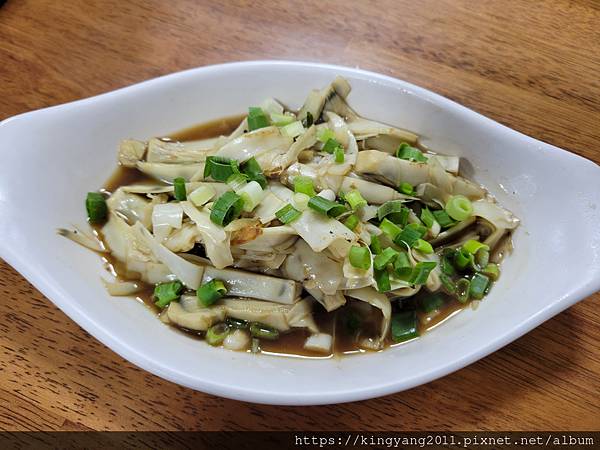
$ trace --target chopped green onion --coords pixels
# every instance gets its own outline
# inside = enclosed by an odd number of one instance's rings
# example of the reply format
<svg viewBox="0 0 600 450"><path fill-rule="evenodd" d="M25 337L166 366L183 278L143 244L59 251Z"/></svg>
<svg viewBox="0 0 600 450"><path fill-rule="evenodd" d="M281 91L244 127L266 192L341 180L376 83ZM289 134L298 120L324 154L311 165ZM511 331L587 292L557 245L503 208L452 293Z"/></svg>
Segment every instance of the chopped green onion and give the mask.
<svg viewBox="0 0 600 450"><path fill-rule="evenodd" d="M399 187L400 192L406 195L412 195L414 192L414 188L411 184L406 182L402 182Z"/></svg>
<svg viewBox="0 0 600 450"><path fill-rule="evenodd" d="M279 331L272 327L256 322L255 322L250 325L250 332L252 336L256 338L260 338L270 340L277 340L279 337Z"/></svg>
<svg viewBox="0 0 600 450"><path fill-rule="evenodd" d="M456 251L449 248L445 248L442 253L440 260L441 264L441 272L447 275L452 276L456 274L456 270L453 264L454 259Z"/></svg>
<svg viewBox="0 0 600 450"><path fill-rule="evenodd" d="M441 293L437 292L436 293L432 293L425 296L421 297L420 302L421 309L426 313L431 313L440 310L445 303L444 297Z"/></svg>
<svg viewBox="0 0 600 450"><path fill-rule="evenodd" d="M108 212L108 208L104 197L101 193L95 192L88 192L86 199L86 209L89 221L92 223L99 223L105 220L107 216Z"/></svg>
<svg viewBox="0 0 600 450"><path fill-rule="evenodd" d="M210 177L217 181L226 182L231 175L240 172L238 164L236 160L214 156L207 156L204 169L204 178Z"/></svg>
<svg viewBox="0 0 600 450"><path fill-rule="evenodd" d="M226 295L227 291L222 281L217 279L212 280L203 284L197 289L197 296L200 302L203 306L207 307L211 305L221 298Z"/></svg>
<svg viewBox="0 0 600 450"><path fill-rule="evenodd" d="M254 210L263 199L265 195L265 193L258 182L254 181L250 181L237 191L243 201L243 210L246 212L250 212Z"/></svg>
<svg viewBox="0 0 600 450"><path fill-rule="evenodd" d="M455 223L446 212L447 211L441 210L437 210L432 212L433 215L435 219L439 224L441 228L446 228L451 226L455 224Z"/></svg>
<svg viewBox="0 0 600 450"><path fill-rule="evenodd" d="M311 112L307 112L306 114L306 118L302 120L302 122L305 128L308 128L313 125L314 121L314 120L313 116Z"/></svg>
<svg viewBox="0 0 600 450"><path fill-rule="evenodd" d="M217 346L222 344L224 340L230 332L229 326L225 323L219 323L212 326L206 331L205 339L208 344L212 346Z"/></svg>
<svg viewBox="0 0 600 450"><path fill-rule="evenodd" d="M234 173L226 180L226 184L235 192L237 193L237 191L246 185L247 181L247 177L245 174L239 173Z"/></svg>
<svg viewBox="0 0 600 450"><path fill-rule="evenodd" d="M210 216L210 220L215 224L225 226L238 217L242 212L244 205L244 201L239 195L229 191L227 191L220 196L214 203Z"/></svg>
<svg viewBox="0 0 600 450"><path fill-rule="evenodd" d="M371 258L369 250L367 247L356 246L352 246L349 252L349 259L350 263L353 267L366 270L371 267Z"/></svg>
<svg viewBox="0 0 600 450"><path fill-rule="evenodd" d="M378 235L374 234L371 234L371 240L370 247L373 254L377 255L381 253L382 251L381 243Z"/></svg>
<svg viewBox="0 0 600 450"><path fill-rule="evenodd" d="M409 282L413 285L421 285L426 283L430 273L437 265L435 262L425 261L427 262L418 262L413 269L413 271Z"/></svg>
<svg viewBox="0 0 600 450"><path fill-rule="evenodd" d="M409 212L408 208L404 206L402 201L398 200L392 200L386 202L379 207L377 211L377 216L380 221L387 218L394 223L399 225L402 227L406 225L408 218Z"/></svg>
<svg viewBox="0 0 600 450"><path fill-rule="evenodd" d="M474 256L472 267L477 271L481 271L488 265L490 256L489 251L484 248L480 248Z"/></svg>
<svg viewBox="0 0 600 450"><path fill-rule="evenodd" d="M399 252L394 262L394 270L397 276L401 279L407 281L409 280L411 275L412 275L413 269L408 256L406 252Z"/></svg>
<svg viewBox="0 0 600 450"><path fill-rule="evenodd" d="M246 329L249 327L249 323L247 321L230 317L226 319L226 323L227 323L229 327L237 329Z"/></svg>
<svg viewBox="0 0 600 450"><path fill-rule="evenodd" d="M395 260L399 253L391 247L388 247L375 257L373 263L375 269L380 270L387 268L388 264L392 264Z"/></svg>
<svg viewBox="0 0 600 450"><path fill-rule="evenodd" d="M354 189L349 191L344 194L344 200L349 204L351 209L355 211L367 205L367 201L363 198L361 194L358 190Z"/></svg>
<svg viewBox="0 0 600 450"><path fill-rule="evenodd" d="M394 239L394 242L398 245L404 244L411 248L414 245L416 241L420 239L426 234L427 230L424 226L415 223L411 223L406 226Z"/></svg>
<svg viewBox="0 0 600 450"><path fill-rule="evenodd" d="M485 296L485 292L488 286L490 281L488 277L480 273L477 273L473 275L470 283L469 296L475 299L480 300Z"/></svg>
<svg viewBox="0 0 600 450"><path fill-rule="evenodd" d="M385 269L383 270L374 270L374 278L376 282L377 288L378 291L383 293L391 290L391 286L389 276L389 272Z"/></svg>
<svg viewBox="0 0 600 450"><path fill-rule="evenodd" d="M258 353L260 350L260 340L257 338L252 338L251 343L251 353Z"/></svg>
<svg viewBox="0 0 600 450"><path fill-rule="evenodd" d="M455 287L455 291L456 297L459 302L464 304L468 301L470 288L470 281L465 278L460 278L456 283Z"/></svg>
<svg viewBox="0 0 600 450"><path fill-rule="evenodd" d="M335 138L329 138L324 145L322 150L328 153L333 154L336 148L343 147Z"/></svg>
<svg viewBox="0 0 600 450"><path fill-rule="evenodd" d="M287 125L291 123L295 120L293 116L288 114L272 113L270 115L271 123L274 125L279 127Z"/></svg>
<svg viewBox="0 0 600 450"><path fill-rule="evenodd" d="M267 185L267 181L262 171L262 169L256 159L253 157L244 163L242 171L248 176L248 181L255 181L259 183L264 190Z"/></svg>
<svg viewBox="0 0 600 450"><path fill-rule="evenodd" d="M429 254L433 253L433 248L431 244L429 242L422 239L417 239L412 246L413 249L420 251L420 252L425 254Z"/></svg>
<svg viewBox="0 0 600 450"><path fill-rule="evenodd" d="M292 138L294 138L304 133L306 131L305 130L300 121L295 121L291 123L282 127L281 130L282 133Z"/></svg>
<svg viewBox="0 0 600 450"><path fill-rule="evenodd" d="M317 139L321 142L325 144L329 139L333 139L335 136L334 132L331 129L327 128L322 128L317 134Z"/></svg>
<svg viewBox="0 0 600 450"><path fill-rule="evenodd" d="M330 217L336 217L345 212L346 208L345 206L335 202L319 196L313 196L309 201L308 206L314 210L324 215L328 215Z"/></svg>
<svg viewBox="0 0 600 450"><path fill-rule="evenodd" d="M181 177L176 177L173 182L174 188L174 195L175 199L181 201L185 201L187 198L185 182L185 179Z"/></svg>
<svg viewBox="0 0 600 450"><path fill-rule="evenodd" d="M431 229L436 221L436 220L432 212L427 208L423 208L421 212L420 219L425 226L429 229Z"/></svg>
<svg viewBox="0 0 600 450"><path fill-rule="evenodd" d="M496 281L499 277L500 273L498 265L493 263L489 263L485 268L481 270L482 273L490 278L491 280Z"/></svg>
<svg viewBox="0 0 600 450"><path fill-rule="evenodd" d="M454 282L451 277L444 273L442 273L438 276L440 276L440 280L443 286L447 293L454 295L456 292L456 286Z"/></svg>
<svg viewBox="0 0 600 450"><path fill-rule="evenodd" d="M461 221L465 220L470 217L473 213L473 207L471 202L467 197L460 195L453 196L446 202L445 210L449 216L453 219L457 221Z"/></svg>
<svg viewBox="0 0 600 450"><path fill-rule="evenodd" d="M292 205L297 209L300 211L305 211L308 207L308 202L310 201L310 197L304 193L298 192L292 196Z"/></svg>
<svg viewBox="0 0 600 450"><path fill-rule="evenodd" d="M489 246L476 240L470 239L463 244L462 249L465 251L474 255L475 254L481 249L489 250Z"/></svg>
<svg viewBox="0 0 600 450"><path fill-rule="evenodd" d="M415 148L404 142L400 144L400 145L396 153L396 156L401 159L423 163L426 163L428 160L419 149Z"/></svg>
<svg viewBox="0 0 600 450"><path fill-rule="evenodd" d="M188 198L195 206L200 207L206 203L216 195L216 191L212 186L206 185L202 185L196 189L189 194Z"/></svg>
<svg viewBox="0 0 600 450"><path fill-rule="evenodd" d="M343 223L345 226L351 230L354 230L357 226L359 224L360 220L356 214L352 214L347 217Z"/></svg>
<svg viewBox="0 0 600 450"><path fill-rule="evenodd" d="M391 336L394 343L398 343L413 339L419 336L417 315L415 309L410 311L406 311L393 314L391 321Z"/></svg>
<svg viewBox="0 0 600 450"><path fill-rule="evenodd" d="M334 156L335 162L339 164L344 163L345 159L344 149L341 147L336 147L334 150Z"/></svg>
<svg viewBox="0 0 600 450"><path fill-rule="evenodd" d="M462 249L459 250L454 253L454 264L458 269L463 270L470 266L473 266L474 259L473 255L467 252Z"/></svg>
<svg viewBox="0 0 600 450"><path fill-rule="evenodd" d="M166 307L169 303L175 300L179 299L180 295L183 290L183 285L180 281L177 280L169 282L157 284L154 290L155 305L162 309Z"/></svg>
<svg viewBox="0 0 600 450"><path fill-rule="evenodd" d="M283 224L287 224L292 222L300 217L302 213L291 205L292 204L287 204L282 208L276 211L275 215L279 221L283 223Z"/></svg>
<svg viewBox="0 0 600 450"><path fill-rule="evenodd" d="M379 228L393 240L401 233L402 229L392 222L386 218L384 218L381 222L379 226Z"/></svg>
<svg viewBox="0 0 600 450"><path fill-rule="evenodd" d="M311 178L304 176L296 176L293 181L294 185L294 191L297 193L302 193L312 197L316 195L313 182Z"/></svg>
<svg viewBox="0 0 600 450"><path fill-rule="evenodd" d="M247 118L248 127L249 131L251 131L269 126L269 119L260 107L249 107L249 110Z"/></svg>

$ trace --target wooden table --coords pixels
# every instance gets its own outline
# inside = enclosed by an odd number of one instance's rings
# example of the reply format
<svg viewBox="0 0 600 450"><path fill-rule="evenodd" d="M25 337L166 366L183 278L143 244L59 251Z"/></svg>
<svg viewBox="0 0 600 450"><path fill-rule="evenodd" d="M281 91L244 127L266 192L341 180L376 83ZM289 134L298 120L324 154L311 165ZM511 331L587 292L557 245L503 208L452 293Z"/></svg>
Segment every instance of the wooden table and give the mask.
<svg viewBox="0 0 600 450"><path fill-rule="evenodd" d="M341 1L251 2L141 1L8 1L0 10L0 118L89 96L181 69L236 60L267 59L313 60L365 68L401 78L437 92L524 133L600 162L600 3L594 0L496 1L443 0ZM316 407L280 407L256 405L221 399L174 385L134 367L88 335L6 264L0 261L0 430L140 430L144 429L233 430L335 430L468 429L501 430L600 429L600 293L588 298L500 351L443 379L388 397L344 405Z"/></svg>

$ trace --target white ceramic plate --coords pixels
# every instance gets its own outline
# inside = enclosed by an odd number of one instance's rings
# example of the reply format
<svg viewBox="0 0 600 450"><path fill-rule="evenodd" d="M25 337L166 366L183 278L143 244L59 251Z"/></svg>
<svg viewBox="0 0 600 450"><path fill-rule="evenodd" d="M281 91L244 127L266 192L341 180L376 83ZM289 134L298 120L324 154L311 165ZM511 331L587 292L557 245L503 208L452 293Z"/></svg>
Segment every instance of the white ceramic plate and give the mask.
<svg viewBox="0 0 600 450"><path fill-rule="evenodd" d="M191 388L234 399L273 404L323 404L359 400L397 392L433 380L465 366L502 347L569 306L600 289L600 168L594 163L511 130L449 100L405 82L382 75L349 68L307 63L265 61L227 64L200 68L166 76L99 96L14 117L0 123L0 255L84 329L125 358L156 375ZM237 353L214 348L189 338L160 323L150 311L132 299L108 297L99 279L104 273L98 256L55 234L58 227L85 223L84 194L100 187L115 168L117 143L125 137L148 138L208 120L237 113L271 95L294 107L299 107L310 89L327 85L338 73L349 79L353 89L348 101L362 116L410 129L426 137L428 145L439 151L464 157L471 167L467 174L488 188L502 204L523 220L514 237L515 252L503 263L501 279L477 311L464 311L420 339L382 352L330 360L308 360Z"/></svg>

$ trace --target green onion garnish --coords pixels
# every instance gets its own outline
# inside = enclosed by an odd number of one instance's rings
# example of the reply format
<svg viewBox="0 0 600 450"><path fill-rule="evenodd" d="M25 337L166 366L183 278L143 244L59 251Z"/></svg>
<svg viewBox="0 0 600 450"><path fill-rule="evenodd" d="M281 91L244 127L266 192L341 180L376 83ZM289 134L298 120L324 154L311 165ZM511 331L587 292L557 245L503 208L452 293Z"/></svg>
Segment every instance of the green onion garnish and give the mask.
<svg viewBox="0 0 600 450"><path fill-rule="evenodd" d="M209 345L213 346L217 346L222 344L224 340L230 332L229 326L225 323L220 323L210 327L206 332L205 340Z"/></svg>
<svg viewBox="0 0 600 450"><path fill-rule="evenodd" d="M421 297L420 302L421 309L426 313L431 313L440 310L445 303L444 297L441 293L437 292L438 293L431 293L425 296Z"/></svg>
<svg viewBox="0 0 600 450"><path fill-rule="evenodd" d="M317 134L317 139L321 142L325 144L329 139L333 139L335 137L334 133L331 129L327 128L322 128Z"/></svg>
<svg viewBox="0 0 600 450"><path fill-rule="evenodd" d="M374 268L377 270L382 270L386 268L390 264L394 262L399 253L391 247L387 247L389 248L384 249L381 253L375 256L373 263Z"/></svg>
<svg viewBox="0 0 600 450"><path fill-rule="evenodd" d="M244 205L244 201L239 195L229 191L227 191L220 196L213 205L210 216L210 220L214 223L220 225L225 226L238 217L242 212Z"/></svg>
<svg viewBox="0 0 600 450"><path fill-rule="evenodd" d="M490 281L488 277L480 273L477 273L473 275L470 283L469 296L473 298L478 300L482 299L485 295L485 293Z"/></svg>
<svg viewBox="0 0 600 450"><path fill-rule="evenodd" d="M356 246L352 246L349 253L349 258L350 264L354 267L361 269L368 270L371 266L371 259L369 249L366 247Z"/></svg>
<svg viewBox="0 0 600 450"><path fill-rule="evenodd" d="M349 191L344 194L344 200L349 204L351 209L355 211L367 205L367 201L363 198L361 194L358 190L354 189Z"/></svg>
<svg viewBox="0 0 600 450"><path fill-rule="evenodd" d="M397 276L404 281L408 281L412 275L413 269L408 256L406 252L399 252L394 262L394 270Z"/></svg>
<svg viewBox="0 0 600 450"><path fill-rule="evenodd" d="M215 190L212 186L206 185L202 185L196 189L189 194L188 198L195 206L199 207L205 204L217 194Z"/></svg>
<svg viewBox="0 0 600 450"><path fill-rule="evenodd" d="M287 204L282 208L276 211L275 215L279 221L283 223L283 224L287 224L292 222L297 219L301 216L302 212L293 207L291 204Z"/></svg>
<svg viewBox="0 0 600 450"><path fill-rule="evenodd" d="M234 173L226 180L226 184L234 191L236 192L247 184L247 177L245 174L239 173Z"/></svg>
<svg viewBox="0 0 600 450"><path fill-rule="evenodd" d="M453 264L454 259L456 251L446 247L443 251L440 260L441 266L440 268L443 273L449 276L452 276L456 274L456 270Z"/></svg>
<svg viewBox="0 0 600 450"><path fill-rule="evenodd" d="M304 133L305 129L300 121L295 121L291 123L282 127L281 128L281 132L289 137L295 138L296 137Z"/></svg>
<svg viewBox="0 0 600 450"><path fill-rule="evenodd" d="M378 291L384 293L382 292L387 292L391 290L391 286L389 278L389 272L385 269L383 270L374 270L374 278L376 282Z"/></svg>
<svg viewBox="0 0 600 450"><path fill-rule="evenodd" d="M448 294L456 295L456 286L452 278L444 273L440 273L440 280L442 284L442 285Z"/></svg>
<svg viewBox="0 0 600 450"><path fill-rule="evenodd" d="M260 107L249 107L249 110L247 118L248 126L249 131L251 131L269 126L269 119Z"/></svg>
<svg viewBox="0 0 600 450"><path fill-rule="evenodd" d="M229 327L236 329L245 329L249 328L249 324L247 321L230 317L226 319L226 323L227 323Z"/></svg>
<svg viewBox="0 0 600 450"><path fill-rule="evenodd" d="M451 226L455 224L454 220L452 220L448 214L443 210L437 210L432 212L433 215L435 219L439 224L441 228L446 228Z"/></svg>
<svg viewBox="0 0 600 450"><path fill-rule="evenodd" d="M412 185L411 184L406 182L402 182L399 187L400 192L406 195L411 195L414 193L414 189Z"/></svg>
<svg viewBox="0 0 600 450"><path fill-rule="evenodd" d="M419 251L424 254L429 254L433 253L433 248L431 244L429 242L422 239L418 239L418 240L414 242L412 248Z"/></svg>
<svg viewBox="0 0 600 450"><path fill-rule="evenodd" d="M462 249L467 252L474 255L481 249L489 250L489 246L476 240L470 239L463 244Z"/></svg>
<svg viewBox="0 0 600 450"><path fill-rule="evenodd" d="M408 219L409 213L408 208L404 206L402 201L398 200L393 200L386 202L378 208L377 213L379 221L386 218L402 227L406 225Z"/></svg>
<svg viewBox="0 0 600 450"><path fill-rule="evenodd" d="M469 297L470 285L470 281L465 278L461 278L456 282L455 287L455 294L458 301L464 304L468 301Z"/></svg>
<svg viewBox="0 0 600 450"><path fill-rule="evenodd" d="M334 153L335 149L341 147L343 150L343 146L334 138L329 138L324 145L322 150L325 152L332 154Z"/></svg>
<svg viewBox="0 0 600 450"><path fill-rule="evenodd" d="M341 147L336 147L334 150L334 158L335 162L339 164L344 163L345 158L344 149Z"/></svg>
<svg viewBox="0 0 600 450"><path fill-rule="evenodd" d="M360 220L356 214L352 214L347 217L343 223L345 226L351 230L355 230L360 221Z"/></svg>
<svg viewBox="0 0 600 450"><path fill-rule="evenodd" d="M185 179L181 177L176 177L173 182L174 190L174 196L176 200L181 201L185 201L187 198L186 188L185 183Z"/></svg>
<svg viewBox="0 0 600 450"><path fill-rule="evenodd" d="M470 217L473 213L473 208L472 204L469 199L461 195L453 196L446 202L445 210L451 218L457 221L461 221L465 220Z"/></svg>
<svg viewBox="0 0 600 450"><path fill-rule="evenodd" d="M297 193L302 193L312 197L316 195L313 182L311 178L304 176L296 176L293 181L294 185L294 191Z"/></svg>
<svg viewBox="0 0 600 450"><path fill-rule="evenodd" d="M396 156L401 159L423 163L426 163L428 160L419 149L415 148L404 142L400 144L400 145L396 153Z"/></svg>
<svg viewBox="0 0 600 450"><path fill-rule="evenodd" d="M250 181L237 190L237 193L241 198L243 202L243 210L246 212L250 212L254 210L263 199L265 195L265 193L260 185L257 181Z"/></svg>
<svg viewBox="0 0 600 450"><path fill-rule="evenodd" d="M429 229L431 229L436 221L434 216L432 212L427 208L423 208L421 212L420 218L423 224Z"/></svg>
<svg viewBox="0 0 600 450"><path fill-rule="evenodd" d="M311 112L307 112L306 114L306 118L302 120L302 123L305 128L308 128L313 125L314 121L314 120L313 116Z"/></svg>
<svg viewBox="0 0 600 450"><path fill-rule="evenodd" d="M330 217L336 217L345 212L346 208L345 206L330 200L324 198L319 196L313 196L309 201L308 206L314 210L324 215L328 215Z"/></svg>
<svg viewBox="0 0 600 450"><path fill-rule="evenodd" d="M490 278L491 280L496 281L499 277L500 273L498 265L493 263L489 263L485 268L481 270L482 273Z"/></svg>
<svg viewBox="0 0 600 450"><path fill-rule="evenodd" d="M238 161L216 156L207 156L204 169L204 178L208 178L209 176L215 180L215 181L226 182L230 176L236 173L240 173Z"/></svg>
<svg viewBox="0 0 600 450"><path fill-rule="evenodd" d="M175 300L179 299L180 295L183 290L183 285L180 281L176 280L171 282L161 283L157 285L154 290L155 305L160 308L164 308L171 302Z"/></svg>
<svg viewBox="0 0 600 450"><path fill-rule="evenodd" d="M197 289L197 296L200 302L203 306L207 307L211 305L221 298L226 295L227 291L222 281L217 279L212 280L203 284Z"/></svg>
<svg viewBox="0 0 600 450"><path fill-rule="evenodd" d="M272 327L256 322L255 322L250 325L250 332L252 336L256 338L260 338L270 340L277 340L279 337L279 331Z"/></svg>
<svg viewBox="0 0 600 450"><path fill-rule="evenodd" d="M461 249L454 252L454 264L457 269L463 270L470 266L472 267L474 259L473 255Z"/></svg>
<svg viewBox="0 0 600 450"><path fill-rule="evenodd" d="M293 206L300 211L304 211L308 208L308 204L310 200L310 196L300 192L296 192L292 197L292 206Z"/></svg>
<svg viewBox="0 0 600 450"><path fill-rule="evenodd" d="M415 310L410 311L406 311L393 314L391 321L391 336L394 343L398 343L413 339L419 336L417 315Z"/></svg>
<svg viewBox="0 0 600 450"><path fill-rule="evenodd" d="M287 125L291 123L295 120L293 116L288 114L272 113L270 115L271 123L276 126L280 126L279 127Z"/></svg>
<svg viewBox="0 0 600 450"><path fill-rule="evenodd" d="M427 262L418 262L413 269L413 271L409 282L413 285L421 285L426 283L430 273L436 266L437 264L434 262L425 261Z"/></svg>
<svg viewBox="0 0 600 450"><path fill-rule="evenodd" d="M377 255L381 253L382 251L381 243L378 235L372 234L370 235L371 239L370 248L373 254Z"/></svg>
<svg viewBox="0 0 600 450"><path fill-rule="evenodd" d="M88 218L91 223L100 223L106 219L108 212L106 201L103 195L97 192L88 192L86 199L86 207Z"/></svg>
<svg viewBox="0 0 600 450"><path fill-rule="evenodd" d="M402 229L392 222L386 218L384 218L381 222L379 226L379 228L393 240L401 233Z"/></svg>
<svg viewBox="0 0 600 450"><path fill-rule="evenodd" d="M249 181L255 181L259 183L264 190L267 185L267 181L262 171L262 169L256 159L252 157L243 164L242 172L247 176Z"/></svg>
<svg viewBox="0 0 600 450"><path fill-rule="evenodd" d="M414 245L416 241L422 238L427 233L427 229L423 226L415 223L408 224L394 239L394 242L398 245L404 244L411 248Z"/></svg>

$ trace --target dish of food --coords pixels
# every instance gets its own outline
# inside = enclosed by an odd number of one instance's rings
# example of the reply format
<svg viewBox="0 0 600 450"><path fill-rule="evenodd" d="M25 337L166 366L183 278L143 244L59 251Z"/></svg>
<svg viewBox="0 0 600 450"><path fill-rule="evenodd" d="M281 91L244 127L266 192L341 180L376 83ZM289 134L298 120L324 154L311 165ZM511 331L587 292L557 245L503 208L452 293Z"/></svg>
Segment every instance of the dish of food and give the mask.
<svg viewBox="0 0 600 450"><path fill-rule="evenodd" d="M431 381L468 365L507 344L600 288L600 168L589 160L518 133L437 94L395 78L358 69L311 63L283 61L253 61L204 67L161 77L95 97L13 117L0 123L0 255L77 324L128 361L156 375L187 387L230 398L261 403L305 405L355 401L398 392ZM500 265L501 275L475 310L469 306L440 326L407 343L350 357L329 357L324 353L312 353L312 357L265 357L242 351L230 351L204 344L173 327L158 323L156 311L129 297L109 296L103 283L105 263L97 254L55 234L58 228L86 230L85 194L103 187L116 164L116 145L127 137L149 140L153 136L170 136L176 129L247 111L248 106L259 106L268 97L280 98L292 112L301 108L310 89L329 85L340 74L353 85L347 103L363 118L404 128L420 135L416 149L460 157L460 175L487 189L499 204L521 220L510 235L515 249ZM182 140L199 140L204 132L189 132ZM228 134L230 122L220 129L210 135ZM261 352L278 343L261 340ZM313 302L314 319L319 324L318 313L321 304ZM281 333L284 340L293 334Z"/></svg>
<svg viewBox="0 0 600 450"><path fill-rule="evenodd" d="M457 311L484 298L500 275L499 262L510 247L510 235L519 222L509 211L501 207L485 189L460 175L460 158L424 148L412 132L361 117L346 101L352 87L344 77L336 77L329 86L311 91L300 110L292 111L272 97L250 108L247 115L220 120L147 141L128 139L121 141L118 153L119 169L102 191L86 194L87 216L95 231L94 235L61 229L59 233L101 254L116 280L104 282L110 295L136 295L157 312L161 321L204 339L209 344L235 350L322 357L336 354L375 351L416 338Z"/></svg>

